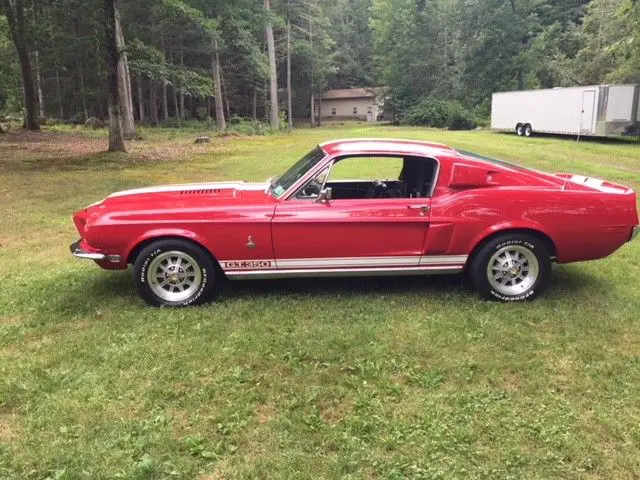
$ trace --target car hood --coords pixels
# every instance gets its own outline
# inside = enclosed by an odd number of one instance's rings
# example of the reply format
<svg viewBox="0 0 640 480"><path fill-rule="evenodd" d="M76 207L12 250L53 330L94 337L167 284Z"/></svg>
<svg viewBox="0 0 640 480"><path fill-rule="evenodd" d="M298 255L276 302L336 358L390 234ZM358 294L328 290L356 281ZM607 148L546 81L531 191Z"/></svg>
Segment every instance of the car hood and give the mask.
<svg viewBox="0 0 640 480"><path fill-rule="evenodd" d="M240 200L248 201L264 199L268 183L250 183L242 181L235 182L212 182L204 183L164 185L126 190L113 193L102 202L103 205L120 205L124 204L131 205L144 203L157 208L163 205L180 206L188 206L197 203L205 203L210 205L212 201L217 203L236 202Z"/></svg>

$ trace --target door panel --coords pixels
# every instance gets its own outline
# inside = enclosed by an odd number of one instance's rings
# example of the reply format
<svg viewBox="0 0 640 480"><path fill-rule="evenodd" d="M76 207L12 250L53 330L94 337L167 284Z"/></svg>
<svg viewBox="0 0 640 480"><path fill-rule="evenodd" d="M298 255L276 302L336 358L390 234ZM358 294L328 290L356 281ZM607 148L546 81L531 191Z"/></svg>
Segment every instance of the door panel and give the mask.
<svg viewBox="0 0 640 480"><path fill-rule="evenodd" d="M279 268L294 268L293 264L282 259L341 259L342 266L389 266L396 265L403 266L418 265L428 227L430 198L416 199L376 199L334 200L324 203L316 203L312 201L292 200L278 203L272 223L272 234L276 261L280 260ZM353 257L370 257L367 261ZM384 259L375 257L397 257ZM310 268L314 262L307 262ZM296 267L305 268L301 264Z"/></svg>

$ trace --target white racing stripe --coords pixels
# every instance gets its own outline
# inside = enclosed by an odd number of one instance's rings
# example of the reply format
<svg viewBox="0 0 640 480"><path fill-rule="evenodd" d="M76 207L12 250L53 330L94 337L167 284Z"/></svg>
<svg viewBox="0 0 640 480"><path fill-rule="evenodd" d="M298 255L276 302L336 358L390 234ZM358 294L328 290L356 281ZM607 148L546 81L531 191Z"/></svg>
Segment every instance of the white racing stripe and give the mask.
<svg viewBox="0 0 640 480"><path fill-rule="evenodd" d="M467 259L467 255L417 255L415 256L393 256L359 257L313 258L275 260L271 259L255 260L225 260L220 262L223 270L227 272L272 269L288 270L321 269L377 268L394 267L403 268L437 266L463 266Z"/></svg>
<svg viewBox="0 0 640 480"><path fill-rule="evenodd" d="M241 182L212 182L206 183L184 184L164 185L152 187L146 187L128 190L113 193L108 197L110 198L128 195L152 193L174 192L185 191L220 189L233 189L251 191L265 190L267 183L248 183L240 181Z"/></svg>

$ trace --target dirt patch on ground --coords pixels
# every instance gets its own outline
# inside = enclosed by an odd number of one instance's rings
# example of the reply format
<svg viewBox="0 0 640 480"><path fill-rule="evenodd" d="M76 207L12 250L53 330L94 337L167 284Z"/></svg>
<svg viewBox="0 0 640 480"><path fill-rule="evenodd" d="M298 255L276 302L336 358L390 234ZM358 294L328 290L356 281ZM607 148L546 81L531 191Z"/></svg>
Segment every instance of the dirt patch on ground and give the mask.
<svg viewBox="0 0 640 480"><path fill-rule="evenodd" d="M12 440L17 437L17 418L15 414L6 414L0 413L0 442L7 442Z"/></svg>
<svg viewBox="0 0 640 480"><path fill-rule="evenodd" d="M86 168L95 164L118 163L178 161L196 155L223 155L232 152L232 138L213 137L211 143L203 144L193 144L193 135L183 133L178 137L161 137L154 135L144 139L125 142L128 153L107 154L107 137L94 136L81 132L56 132L46 131L36 132L14 131L0 136L0 170L40 170L50 168L62 169Z"/></svg>
<svg viewBox="0 0 640 480"><path fill-rule="evenodd" d="M259 423L262 424L266 423L272 420L276 417L277 413L277 409L273 403L267 402L269 403L259 404L256 407L256 415Z"/></svg>

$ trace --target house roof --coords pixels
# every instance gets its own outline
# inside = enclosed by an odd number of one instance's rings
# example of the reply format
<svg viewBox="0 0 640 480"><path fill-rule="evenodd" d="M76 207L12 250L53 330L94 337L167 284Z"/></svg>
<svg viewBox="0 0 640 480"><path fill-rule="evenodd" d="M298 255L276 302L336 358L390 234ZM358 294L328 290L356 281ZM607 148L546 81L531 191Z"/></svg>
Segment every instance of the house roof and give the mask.
<svg viewBox="0 0 640 480"><path fill-rule="evenodd" d="M322 99L343 99L366 98L373 98L380 94L384 89L384 87L366 87L364 88L360 88L338 89L330 90L326 91L322 97Z"/></svg>

